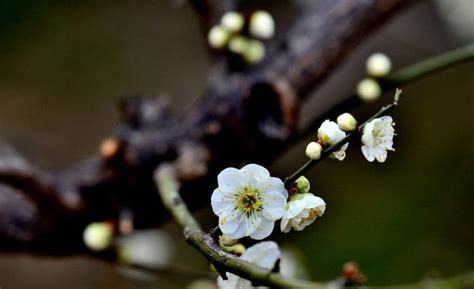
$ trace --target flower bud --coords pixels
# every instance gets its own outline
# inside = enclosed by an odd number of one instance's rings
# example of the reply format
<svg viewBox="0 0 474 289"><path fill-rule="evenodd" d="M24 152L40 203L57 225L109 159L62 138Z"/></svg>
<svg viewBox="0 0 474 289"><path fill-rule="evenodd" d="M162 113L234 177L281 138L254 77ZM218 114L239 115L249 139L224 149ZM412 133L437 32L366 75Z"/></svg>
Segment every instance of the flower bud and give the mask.
<svg viewBox="0 0 474 289"><path fill-rule="evenodd" d="M222 246L230 246L234 245L238 243L238 240L232 239L231 239L225 235L221 235L220 237L219 235L219 244Z"/></svg>
<svg viewBox="0 0 474 289"><path fill-rule="evenodd" d="M369 78L368 78L361 80L357 85L356 91L358 96L363 100L366 101L373 101L377 99L381 96L382 92L381 88L377 81L373 79Z"/></svg>
<svg viewBox="0 0 474 289"><path fill-rule="evenodd" d="M382 77L386 75L390 72L392 66L391 61L389 57L382 53L375 53L370 56L367 60L366 65L366 69L369 76L376 77Z"/></svg>
<svg viewBox="0 0 474 289"><path fill-rule="evenodd" d="M357 124L357 122L355 118L349 113L343 113L337 117L337 123L340 129L347 132L347 131L351 131L355 129Z"/></svg>
<svg viewBox="0 0 474 289"><path fill-rule="evenodd" d="M322 150L322 146L319 143L315 142L310 142L306 147L305 154L306 152L306 156L312 160L316 160L320 158Z"/></svg>
<svg viewBox="0 0 474 289"><path fill-rule="evenodd" d="M265 49L264 45L261 41L257 40L251 40L247 42L247 45L243 53L243 57L248 63L252 64L260 62L264 57L265 55Z"/></svg>
<svg viewBox="0 0 474 289"><path fill-rule="evenodd" d="M221 19L221 25L229 31L232 32L238 32L243 28L244 24L244 17L239 13L234 11L231 11L224 13Z"/></svg>
<svg viewBox="0 0 474 289"><path fill-rule="evenodd" d="M238 35L236 36L235 36L230 39L228 47L229 47L229 51L230 51L237 54L243 55L247 49L249 41L249 39L243 36Z"/></svg>
<svg viewBox="0 0 474 289"><path fill-rule="evenodd" d="M221 49L225 47L228 42L230 35L229 31L227 30L223 27L219 25L215 25L217 26L212 27L209 32L208 35L208 42L210 46L211 47L215 49Z"/></svg>
<svg viewBox="0 0 474 289"><path fill-rule="evenodd" d="M274 36L275 25L272 15L266 11L260 10L253 13L250 18L249 31L252 36L264 39L268 39Z"/></svg>
<svg viewBox="0 0 474 289"><path fill-rule="evenodd" d="M94 251L101 251L105 249L111 245L113 237L113 229L112 225L106 222L96 222L94 223L90 223L85 229L83 233L83 241L86 246L90 249Z"/></svg>
<svg viewBox="0 0 474 289"><path fill-rule="evenodd" d="M298 193L304 194L309 192L310 188L310 183L308 179L306 177L302 176L296 180L296 184L298 191Z"/></svg>

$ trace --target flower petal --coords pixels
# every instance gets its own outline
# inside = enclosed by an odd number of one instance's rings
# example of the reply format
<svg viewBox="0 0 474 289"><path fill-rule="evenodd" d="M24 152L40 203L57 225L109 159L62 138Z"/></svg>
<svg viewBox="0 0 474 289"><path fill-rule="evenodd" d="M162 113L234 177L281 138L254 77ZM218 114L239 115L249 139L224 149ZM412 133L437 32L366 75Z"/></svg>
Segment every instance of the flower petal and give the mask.
<svg viewBox="0 0 474 289"><path fill-rule="evenodd" d="M261 194L263 211L263 216L268 219L274 221L282 218L285 212L285 207L287 202L287 198L279 192L275 191L272 191Z"/></svg>
<svg viewBox="0 0 474 289"><path fill-rule="evenodd" d="M270 177L270 174L268 170L262 166L255 164L249 164L240 169L240 170L243 174L248 176L256 180L256 181L263 180Z"/></svg>
<svg viewBox="0 0 474 289"><path fill-rule="evenodd" d="M246 232L247 230L245 222L241 221L243 222L240 222L238 227L236 231L232 233L226 234L227 237L234 240L237 240L246 236Z"/></svg>
<svg viewBox="0 0 474 289"><path fill-rule="evenodd" d="M281 258L281 253L276 243L272 241L265 241L256 244L250 247L242 254L241 259L252 263L258 266L268 269L272 269L277 261L277 260Z"/></svg>
<svg viewBox="0 0 474 289"><path fill-rule="evenodd" d="M215 190L214 191L211 197L211 204L213 212L218 216L219 216L228 209L233 208L233 202L234 202L233 198L228 195L224 194L219 188Z"/></svg>
<svg viewBox="0 0 474 289"><path fill-rule="evenodd" d="M276 191L282 194L286 198L288 197L288 193L284 186L284 184L282 180L278 178L274 177L270 177L263 180L258 181L255 187L260 193L264 193L268 191Z"/></svg>
<svg viewBox="0 0 474 289"><path fill-rule="evenodd" d="M267 218L261 218L261 221L259 225L255 231L251 234L250 235L251 238L257 240L261 240L267 237L272 233L274 226L274 221L266 219Z"/></svg>
<svg viewBox="0 0 474 289"><path fill-rule="evenodd" d="M220 172L217 178L218 180L218 185L219 187L223 186L227 186L232 187L236 189L240 188L242 185L242 179L243 181L242 173L238 170L235 168L230 168L232 167L228 168L227 168Z"/></svg>

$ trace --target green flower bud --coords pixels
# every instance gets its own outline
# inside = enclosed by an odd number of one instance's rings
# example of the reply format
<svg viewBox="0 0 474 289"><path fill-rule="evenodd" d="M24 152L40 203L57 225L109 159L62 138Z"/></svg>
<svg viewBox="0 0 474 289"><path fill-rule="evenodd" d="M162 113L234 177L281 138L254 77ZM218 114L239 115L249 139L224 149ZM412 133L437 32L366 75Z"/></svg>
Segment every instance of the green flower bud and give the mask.
<svg viewBox="0 0 474 289"><path fill-rule="evenodd" d="M303 194L308 193L310 189L310 183L308 179L304 176L300 176L296 181L296 185L298 190L298 193Z"/></svg>

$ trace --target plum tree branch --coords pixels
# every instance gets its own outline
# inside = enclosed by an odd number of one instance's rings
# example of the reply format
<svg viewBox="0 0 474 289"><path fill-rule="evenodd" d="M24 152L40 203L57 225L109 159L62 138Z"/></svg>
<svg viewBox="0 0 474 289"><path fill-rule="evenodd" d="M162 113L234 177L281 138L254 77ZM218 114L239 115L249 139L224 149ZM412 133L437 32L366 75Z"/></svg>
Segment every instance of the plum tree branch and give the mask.
<svg viewBox="0 0 474 289"><path fill-rule="evenodd" d="M402 8L417 1L411 0L368 0L364 1L322 0L297 19L291 28L269 47L267 56L262 63L237 72L229 70L224 64L217 63L209 78L209 82L201 100L183 119L173 118L162 101L152 98L129 98L120 103L121 120L114 131L102 145L100 155L59 172L47 172L37 169L25 179L15 170L0 170L0 193L4 197L0 203L0 248L50 254L87 253L81 239L82 232L89 222L105 220L117 223L122 209L133 211L135 228L147 228L156 226L170 218L159 199L153 181L153 170L162 163L171 163L180 181L183 199L194 209L205 207L215 184L215 175L225 167L237 166L250 161L266 165L277 158L288 146L295 134L300 101L328 75L360 41ZM217 5L222 1L211 1ZM0 160L4 156L0 150Z"/></svg>
<svg viewBox="0 0 474 289"><path fill-rule="evenodd" d="M376 79L380 85L383 94L407 83L410 83L417 80L442 70L447 69L455 65L468 62L474 60L474 44L470 44L463 47L448 51L427 59L421 61L396 71L383 78ZM295 140L303 138L314 133L315 129L326 119L331 119L344 112L352 110L363 103L357 95L353 94L334 106L331 111L314 119L296 134Z"/></svg>
<svg viewBox="0 0 474 289"><path fill-rule="evenodd" d="M204 233L182 199L178 191L179 185L173 167L168 165L162 165L155 170L154 177L159 195L166 207L171 213L176 223L180 227L187 242L198 251L214 266L221 276L225 279L228 272L251 281L253 286L267 286L273 288L311 288L315 289L334 288L334 286L329 283L312 282L285 276L270 269L266 269L240 259L236 256L226 252L218 245L213 237L209 234ZM469 272L460 276L446 279L423 281L418 283L396 286L363 287L371 289L414 289L435 288L463 288L474 285L474 272ZM381 110L373 116L373 118L381 116L391 110L395 105L395 103Z"/></svg>

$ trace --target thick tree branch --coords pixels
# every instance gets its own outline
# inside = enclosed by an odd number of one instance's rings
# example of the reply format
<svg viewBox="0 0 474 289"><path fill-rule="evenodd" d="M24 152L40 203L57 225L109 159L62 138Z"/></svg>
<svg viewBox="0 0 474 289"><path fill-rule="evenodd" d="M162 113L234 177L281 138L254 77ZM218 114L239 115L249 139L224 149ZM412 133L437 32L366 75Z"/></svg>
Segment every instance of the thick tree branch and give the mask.
<svg viewBox="0 0 474 289"><path fill-rule="evenodd" d="M0 171L0 182L13 190L5 193L0 189L1 196L6 196L0 203L0 211L4 212L2 224L16 223L17 215L9 207L19 199L15 196L20 191L24 196L47 195L47 202L40 205L33 200L24 201L23 208L32 210L31 222L25 222L11 230L0 230L0 246L7 243L11 249L25 248L32 252L65 254L86 251L81 241L82 230L91 221L107 220L116 221L122 208L134 211L136 228L148 228L166 220L170 217L160 204L152 179L153 171L160 163L171 163L179 177L184 200L192 205L192 209L206 206L215 183L215 175L226 166L237 166L249 161L266 164L272 161L287 147L295 133L299 101L310 89L314 87L351 51L352 47L402 7L415 1L386 0L348 1L344 0L318 0L319 5L297 20L294 27L279 41L275 42L263 64L238 72L231 72L219 63L211 76L209 84L200 103L182 120L175 120L160 101L146 98L134 98L121 103L122 121L102 149L100 158L94 158L62 172L33 174L24 180L14 171ZM47 191L33 192L30 184L47 184ZM17 238L27 231L29 238Z"/></svg>

